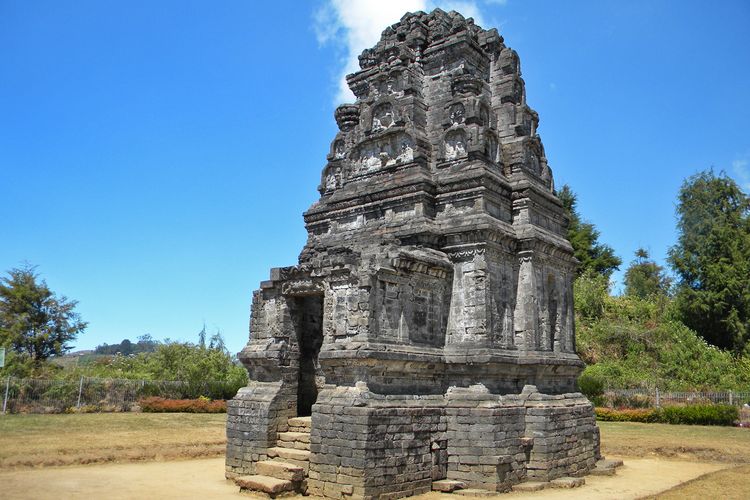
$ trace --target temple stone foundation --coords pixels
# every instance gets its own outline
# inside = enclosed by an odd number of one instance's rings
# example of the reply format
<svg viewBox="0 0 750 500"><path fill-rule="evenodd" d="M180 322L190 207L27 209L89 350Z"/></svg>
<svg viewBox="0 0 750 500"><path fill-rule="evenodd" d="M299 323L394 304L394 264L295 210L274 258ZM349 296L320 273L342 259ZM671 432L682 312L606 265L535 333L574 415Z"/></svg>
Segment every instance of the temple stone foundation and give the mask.
<svg viewBox="0 0 750 500"><path fill-rule="evenodd" d="M274 269L253 295L249 342L240 354L251 380L228 406L226 474L246 490L260 491L271 497L296 492L335 498L398 498L436 489L447 492L459 487L504 492L524 482L544 483L589 473L599 462L599 434L591 404L576 388L582 363L576 354L572 286L577 262L565 237L567 224L537 130L538 116L527 104L518 56L494 29L484 30L456 12L411 13L384 31L378 44L360 55L361 70L346 78L357 102L338 107L334 115L340 130L332 142L319 187L320 199L304 215L308 239L296 266Z"/></svg>

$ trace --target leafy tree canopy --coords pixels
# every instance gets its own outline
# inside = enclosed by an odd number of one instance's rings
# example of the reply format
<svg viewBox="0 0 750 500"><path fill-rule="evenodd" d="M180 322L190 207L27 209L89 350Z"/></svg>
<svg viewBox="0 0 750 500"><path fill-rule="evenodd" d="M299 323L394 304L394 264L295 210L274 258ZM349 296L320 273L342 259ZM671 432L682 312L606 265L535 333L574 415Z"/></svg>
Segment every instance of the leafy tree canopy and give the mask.
<svg viewBox="0 0 750 500"><path fill-rule="evenodd" d="M577 197L568 185L564 185L557 194L562 203L566 214L569 219L569 224L567 236L573 247L575 256L580 262L578 276L584 274L587 270L591 270L608 278L614 270L618 269L622 262L620 258L616 256L613 249L608 245L598 241L600 234L593 224L583 220L577 210Z"/></svg>
<svg viewBox="0 0 750 500"><path fill-rule="evenodd" d="M121 354L126 356L146 352L153 352L159 344L159 342L153 340L149 334L138 337L137 343L133 343L129 339L125 339L118 344L109 344L105 343L96 347L94 353L99 354L108 355Z"/></svg>
<svg viewBox="0 0 750 500"><path fill-rule="evenodd" d="M36 365L40 365L50 356L63 354L71 348L70 343L85 330L87 323L81 320L79 314L75 312L76 301L69 300L63 296L56 296L49 288L44 280L40 280L32 265L9 270L6 277L0 278L0 346L8 348L15 354L14 359L21 364L25 359Z"/></svg>
<svg viewBox="0 0 750 500"><path fill-rule="evenodd" d="M643 299L660 295L668 295L670 290L671 280L665 272L663 267L651 260L648 251L640 247L635 253L636 258L630 265L625 273L624 279L625 289L624 294L630 296L634 296Z"/></svg>
<svg viewBox="0 0 750 500"><path fill-rule="evenodd" d="M677 216L678 242L669 251L669 261L678 276L676 302L681 319L690 328L696 331L711 344L740 353L750 342L750 200L734 181L722 172L718 176L711 169L694 175L685 181L678 196Z"/></svg>

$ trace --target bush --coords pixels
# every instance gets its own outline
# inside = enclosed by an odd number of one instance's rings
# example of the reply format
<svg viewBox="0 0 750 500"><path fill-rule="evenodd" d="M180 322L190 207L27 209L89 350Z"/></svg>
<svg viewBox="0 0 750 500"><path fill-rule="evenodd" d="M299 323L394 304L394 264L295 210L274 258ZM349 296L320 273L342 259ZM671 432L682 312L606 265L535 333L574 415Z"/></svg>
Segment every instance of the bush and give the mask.
<svg viewBox="0 0 750 500"><path fill-rule="evenodd" d="M581 375L578 380L579 389L584 395L596 405L599 406L602 404L602 396L604 393L604 386L605 388L604 380L596 374L584 372Z"/></svg>
<svg viewBox="0 0 750 500"><path fill-rule="evenodd" d="M595 408L596 418L602 421L652 423L659 421L656 409L623 409L601 408Z"/></svg>
<svg viewBox="0 0 750 500"><path fill-rule="evenodd" d="M693 425L713 425L730 426L739 420L739 408L728 405L690 405L686 406L672 406L650 409L627 409L595 408L596 419L604 421L678 424Z"/></svg>
<svg viewBox="0 0 750 500"><path fill-rule="evenodd" d="M701 405L675 406L664 407L659 409L659 421L664 423L675 424L700 425L717 425L730 426L739 420L739 408L728 405Z"/></svg>
<svg viewBox="0 0 750 500"><path fill-rule="evenodd" d="M168 412L203 413L226 413L226 401L222 400L217 400L213 401L207 398L202 397L195 399L167 399L159 397L150 397L139 400L139 405L143 412L161 413Z"/></svg>

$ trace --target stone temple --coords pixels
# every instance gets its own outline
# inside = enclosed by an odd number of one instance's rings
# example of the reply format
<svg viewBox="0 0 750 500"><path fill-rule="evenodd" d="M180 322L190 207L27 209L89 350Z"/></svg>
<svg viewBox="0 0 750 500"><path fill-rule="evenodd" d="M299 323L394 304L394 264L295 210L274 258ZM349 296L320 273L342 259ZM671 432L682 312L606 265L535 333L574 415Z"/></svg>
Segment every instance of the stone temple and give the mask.
<svg viewBox="0 0 750 500"><path fill-rule="evenodd" d="M334 113L339 128L322 171L319 200L303 215L309 238L295 266L274 269L253 295L249 342L240 355L251 380L228 405L226 473L244 489L264 491L273 496L289 490L334 498L396 498L438 489L462 487L504 492L520 482L542 482L589 473L599 461L599 434L591 404L576 388L582 363L576 353L572 286L577 264L566 236L567 221L553 187L553 177L537 130L538 116L527 104L518 56L494 29L484 30L456 12L408 13L359 58L361 70L346 77L357 102L339 106Z"/></svg>

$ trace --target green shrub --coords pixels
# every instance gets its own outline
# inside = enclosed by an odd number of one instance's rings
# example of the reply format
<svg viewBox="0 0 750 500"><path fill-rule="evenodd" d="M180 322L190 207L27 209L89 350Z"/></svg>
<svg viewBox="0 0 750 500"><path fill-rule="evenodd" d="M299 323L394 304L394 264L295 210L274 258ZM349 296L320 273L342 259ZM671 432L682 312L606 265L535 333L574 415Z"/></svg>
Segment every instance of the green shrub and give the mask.
<svg viewBox="0 0 750 500"><path fill-rule="evenodd" d="M603 421L626 422L657 423L695 425L713 425L730 426L739 420L739 408L728 405L706 405L673 406L651 409L631 409L595 408L596 419Z"/></svg>
<svg viewBox="0 0 750 500"><path fill-rule="evenodd" d="M200 397L196 399L167 399L159 397L150 397L139 400L139 405L143 412L158 413L170 412L197 413L226 413L226 401L221 400L213 401L204 397Z"/></svg>
<svg viewBox="0 0 750 500"><path fill-rule="evenodd" d="M658 421L657 411L653 409L623 409L601 408L595 408L595 412L597 420L605 421L624 422L630 422L653 423Z"/></svg>
<svg viewBox="0 0 750 500"><path fill-rule="evenodd" d="M658 417L660 422L672 424L703 425L715 425L730 426L739 420L739 409L734 406L718 404L716 405L700 405L674 406L669 406L658 409L659 416Z"/></svg>
<svg viewBox="0 0 750 500"><path fill-rule="evenodd" d="M596 405L601 405L601 399L604 392L605 385L603 379L595 373L587 372L583 372L578 380L579 389L584 395Z"/></svg>

